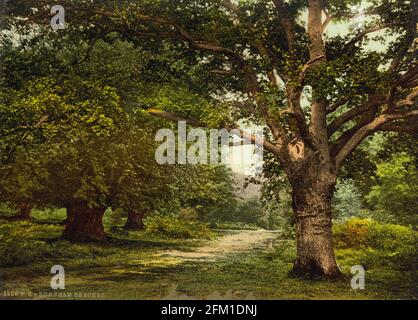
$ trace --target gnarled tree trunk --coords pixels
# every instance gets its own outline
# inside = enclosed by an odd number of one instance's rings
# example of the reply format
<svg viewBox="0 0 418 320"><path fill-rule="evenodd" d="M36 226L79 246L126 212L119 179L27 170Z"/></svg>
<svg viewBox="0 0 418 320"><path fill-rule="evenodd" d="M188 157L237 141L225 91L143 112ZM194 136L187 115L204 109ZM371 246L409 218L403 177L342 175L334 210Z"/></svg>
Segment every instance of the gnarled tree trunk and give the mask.
<svg viewBox="0 0 418 320"><path fill-rule="evenodd" d="M124 227L125 229L136 230L140 230L144 229L143 219L145 215L145 212L141 211L134 210L129 212L127 222Z"/></svg>
<svg viewBox="0 0 418 320"><path fill-rule="evenodd" d="M100 241L106 238L102 221L105 210L105 208L91 208L84 204L78 204L80 205L67 206L67 214L66 225L62 237L73 242L87 242Z"/></svg>
<svg viewBox="0 0 418 320"><path fill-rule="evenodd" d="M18 214L15 217L16 220L30 220L31 218L31 212L33 207L31 204L25 203L21 203L17 205L18 210Z"/></svg>
<svg viewBox="0 0 418 320"><path fill-rule="evenodd" d="M303 179L297 183L292 184L293 188L292 195L292 204L296 222L297 257L293 267L292 273L297 276L313 278L337 279L343 277L336 262L333 246L332 224L331 201L335 186L335 177L324 177L320 175L313 178L307 170Z"/></svg>

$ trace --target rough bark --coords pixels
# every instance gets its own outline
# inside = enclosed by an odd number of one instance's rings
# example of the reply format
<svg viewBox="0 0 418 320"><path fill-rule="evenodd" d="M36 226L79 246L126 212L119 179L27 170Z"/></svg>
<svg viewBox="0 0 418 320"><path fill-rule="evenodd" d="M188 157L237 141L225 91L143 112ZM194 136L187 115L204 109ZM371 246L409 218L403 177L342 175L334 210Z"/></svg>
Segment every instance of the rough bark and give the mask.
<svg viewBox="0 0 418 320"><path fill-rule="evenodd" d="M63 238L73 242L90 242L101 241L106 238L102 221L105 210L105 208L91 208L86 205L82 204L81 205L67 206L67 214L66 225L62 237Z"/></svg>
<svg viewBox="0 0 418 320"><path fill-rule="evenodd" d="M16 220L30 220L31 218L31 213L33 206L30 204L25 203L21 203L17 205L18 213L15 217Z"/></svg>
<svg viewBox="0 0 418 320"><path fill-rule="evenodd" d="M145 215L146 214L142 211L131 211L130 213L129 211L127 222L124 227L125 229L136 230L140 230L144 229L143 219Z"/></svg>
<svg viewBox="0 0 418 320"><path fill-rule="evenodd" d="M293 210L295 215L296 221L297 258L293 267L292 274L303 277L314 278L337 279L343 277L336 262L333 248L331 199L334 191L335 183L333 178L326 180L316 177L312 177L308 174L302 182L293 185L292 200Z"/></svg>

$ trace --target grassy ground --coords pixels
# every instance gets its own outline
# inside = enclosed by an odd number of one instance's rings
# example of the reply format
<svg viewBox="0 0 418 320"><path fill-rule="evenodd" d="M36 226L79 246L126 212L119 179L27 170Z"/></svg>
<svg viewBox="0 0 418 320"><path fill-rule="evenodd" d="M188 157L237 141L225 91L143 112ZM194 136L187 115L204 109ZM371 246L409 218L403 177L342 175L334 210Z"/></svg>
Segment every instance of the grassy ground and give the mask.
<svg viewBox="0 0 418 320"><path fill-rule="evenodd" d="M51 299L54 292L50 287L50 269L52 265L63 265L66 273L66 290L61 290L71 298L75 298L77 294L84 293L84 298L95 297L107 299L159 299L163 298L182 299L196 298L201 299L221 298L230 299L243 298L262 299L409 299L416 297L417 271L402 271L386 268L371 269L366 271L366 289L354 291L350 287L350 280L338 282L324 282L295 279L288 276L295 254L294 242L290 240L262 241L261 237L252 245L245 246L240 250L235 250L232 242L231 249L218 250L228 235L246 236L249 231L219 231L218 241L184 241L151 239L142 232L124 232L110 233L110 240L100 244L72 244L66 241L54 240L62 231L62 225L35 224L37 232L35 238L42 239L42 254L24 265L0 268L6 295L12 294L20 298ZM347 275L356 258L352 251L338 250L337 254L338 262ZM211 255L187 254L182 253L206 253L202 248L210 248ZM8 222L0 219L0 225Z"/></svg>

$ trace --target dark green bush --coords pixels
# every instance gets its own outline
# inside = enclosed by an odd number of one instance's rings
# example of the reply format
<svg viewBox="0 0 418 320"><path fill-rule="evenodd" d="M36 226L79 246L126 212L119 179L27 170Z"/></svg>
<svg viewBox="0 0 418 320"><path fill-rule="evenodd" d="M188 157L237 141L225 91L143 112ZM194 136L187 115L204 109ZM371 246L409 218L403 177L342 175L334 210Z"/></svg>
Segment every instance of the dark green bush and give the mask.
<svg viewBox="0 0 418 320"><path fill-rule="evenodd" d="M45 246L45 242L33 239L33 235L36 231L36 227L32 224L27 222L15 222L17 223L0 224L0 266L24 265L38 259L43 256Z"/></svg>
<svg viewBox="0 0 418 320"><path fill-rule="evenodd" d="M3 217L9 217L13 216L17 213L16 210L11 204L7 203L0 203L0 216Z"/></svg>
<svg viewBox="0 0 418 320"><path fill-rule="evenodd" d="M410 228L404 226L391 224L382 224L370 219L364 219L354 218L343 223L334 226L334 239L336 248L349 249L358 249L361 253L361 263L366 266L390 265L401 268L415 268L418 258L417 246L418 242L418 233Z"/></svg>
<svg viewBox="0 0 418 320"><path fill-rule="evenodd" d="M190 220L182 219L181 217L173 215L168 215L154 214L147 217L144 221L145 228L146 232L150 235L159 237L163 238L180 239L210 239L214 237L214 234L207 225L199 222Z"/></svg>

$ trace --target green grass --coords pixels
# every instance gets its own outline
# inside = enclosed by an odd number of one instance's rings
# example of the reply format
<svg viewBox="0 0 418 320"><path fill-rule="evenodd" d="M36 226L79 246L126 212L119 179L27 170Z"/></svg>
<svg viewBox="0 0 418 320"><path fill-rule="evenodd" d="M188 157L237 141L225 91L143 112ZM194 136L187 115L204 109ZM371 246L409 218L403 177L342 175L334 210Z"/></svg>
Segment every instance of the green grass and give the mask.
<svg viewBox="0 0 418 320"><path fill-rule="evenodd" d="M59 264L64 266L66 273L66 293L100 293L104 299L214 298L299 299L407 299L416 298L417 270L403 271L382 267L366 270L366 289L357 291L351 290L349 279L337 282L325 282L292 278L288 276L295 254L294 242L290 240L281 240L276 242L273 247L259 246L250 251L225 255L213 261L187 260L162 254L170 250L191 251L209 242L201 240L167 240L149 237L143 232L124 232L110 233L110 240L100 244L74 244L60 240L54 240L62 230L63 226L46 224L44 220L42 224L33 224L37 231L33 238L43 239L42 254L33 261L24 265L0 268L4 283L4 288L8 290L16 289L29 291L35 293L51 292L50 281L52 276L49 272L52 265ZM343 271L349 275L350 266L356 261L356 250L337 250L337 259ZM9 223L0 219L0 224Z"/></svg>

